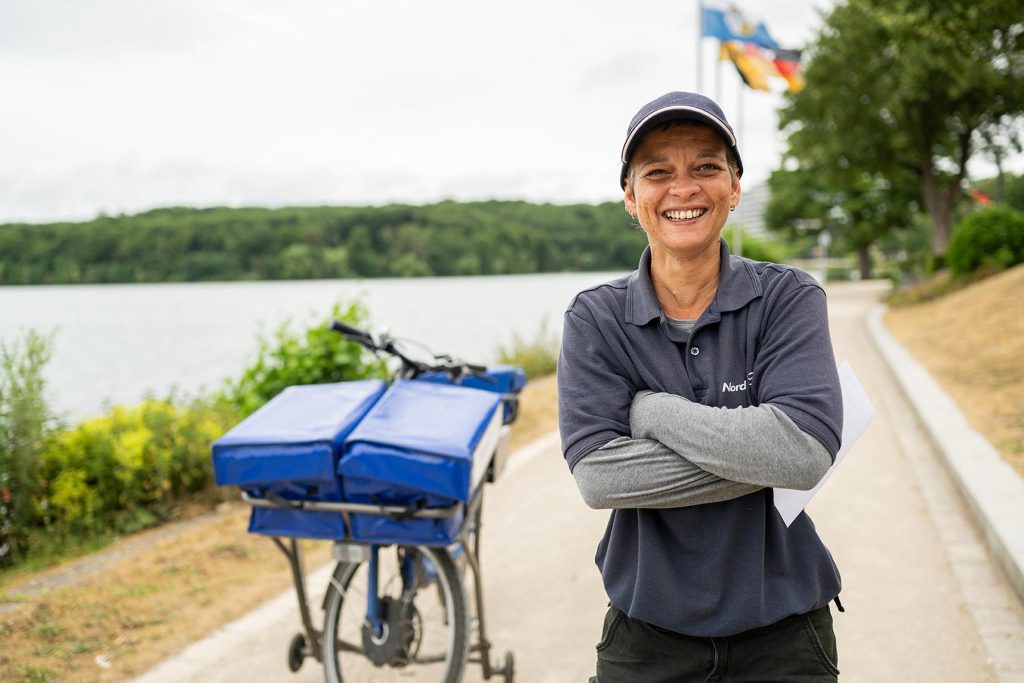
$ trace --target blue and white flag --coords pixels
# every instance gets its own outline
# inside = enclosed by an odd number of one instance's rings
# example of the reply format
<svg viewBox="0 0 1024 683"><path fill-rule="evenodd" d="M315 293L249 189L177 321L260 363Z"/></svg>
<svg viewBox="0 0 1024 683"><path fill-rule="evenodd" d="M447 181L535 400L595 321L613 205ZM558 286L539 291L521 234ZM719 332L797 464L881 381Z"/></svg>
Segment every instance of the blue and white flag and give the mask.
<svg viewBox="0 0 1024 683"><path fill-rule="evenodd" d="M774 49L779 47L775 40L770 36L766 27L763 22L756 22L745 15L734 5L729 5L728 8L703 6L702 13L702 35L716 38L722 41L733 41L753 43L765 48Z"/></svg>

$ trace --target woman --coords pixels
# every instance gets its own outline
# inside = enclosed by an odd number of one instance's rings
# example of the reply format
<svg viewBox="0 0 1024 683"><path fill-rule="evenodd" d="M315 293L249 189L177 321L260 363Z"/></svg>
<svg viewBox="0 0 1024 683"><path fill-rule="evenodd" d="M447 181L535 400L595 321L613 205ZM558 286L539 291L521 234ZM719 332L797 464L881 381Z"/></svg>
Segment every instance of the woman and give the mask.
<svg viewBox="0 0 1024 683"><path fill-rule="evenodd" d="M587 505L612 511L596 557L611 604L598 650L597 681L837 680L836 647L828 605L841 590L839 572L806 513L787 528L773 507L771 487L811 489L829 468L839 447L843 406L829 335L824 292L815 280L796 268L732 257L720 231L739 200L742 163L734 134L719 106L701 94L672 92L645 105L630 122L621 157L625 206L649 239L635 273L577 294L566 311L559 369L559 407L563 452Z"/></svg>

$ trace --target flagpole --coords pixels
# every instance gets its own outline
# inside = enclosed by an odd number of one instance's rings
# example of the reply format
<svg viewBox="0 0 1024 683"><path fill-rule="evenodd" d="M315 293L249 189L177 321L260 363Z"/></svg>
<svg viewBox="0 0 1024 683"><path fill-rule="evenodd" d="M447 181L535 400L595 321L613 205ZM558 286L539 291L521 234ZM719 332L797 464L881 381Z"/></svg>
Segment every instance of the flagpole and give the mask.
<svg viewBox="0 0 1024 683"><path fill-rule="evenodd" d="M703 29L703 0L698 0L697 4L698 18L697 26L698 28L698 33L696 41L696 48L697 52L696 57L697 81L697 86L696 91L702 93L703 89L702 49Z"/></svg>
<svg viewBox="0 0 1024 683"><path fill-rule="evenodd" d="M741 145L744 140L744 92L745 85L741 78L738 86L737 105L737 123L736 128L737 146ZM738 222L734 227L733 240L734 252L736 256L743 256L742 237L742 226Z"/></svg>
<svg viewBox="0 0 1024 683"><path fill-rule="evenodd" d="M718 44L719 48L719 54L716 61L715 72L715 101L720 104L722 100L722 54L723 44L720 40Z"/></svg>

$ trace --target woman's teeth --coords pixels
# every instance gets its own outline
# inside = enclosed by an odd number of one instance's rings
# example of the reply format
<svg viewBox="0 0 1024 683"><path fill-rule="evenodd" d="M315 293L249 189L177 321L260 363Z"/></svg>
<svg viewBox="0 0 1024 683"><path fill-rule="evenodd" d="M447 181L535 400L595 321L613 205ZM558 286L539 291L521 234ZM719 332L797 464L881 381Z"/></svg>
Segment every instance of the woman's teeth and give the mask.
<svg viewBox="0 0 1024 683"><path fill-rule="evenodd" d="M682 210L672 210L664 212L665 217L671 220L688 220L696 218L706 213L707 209Z"/></svg>

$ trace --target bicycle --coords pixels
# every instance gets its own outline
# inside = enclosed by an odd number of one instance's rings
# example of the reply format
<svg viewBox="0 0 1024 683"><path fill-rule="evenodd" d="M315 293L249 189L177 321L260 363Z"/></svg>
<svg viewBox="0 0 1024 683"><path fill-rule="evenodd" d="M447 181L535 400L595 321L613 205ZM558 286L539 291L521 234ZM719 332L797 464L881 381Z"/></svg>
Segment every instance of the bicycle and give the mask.
<svg viewBox="0 0 1024 683"><path fill-rule="evenodd" d="M504 466L509 425L518 417L518 394L526 380L521 368L488 368L438 354L427 361L414 359L398 340L386 334L379 337L337 321L331 328L377 355L386 354L399 362L390 382L368 381L290 388L213 444L216 483L241 486L243 500L253 507L249 531L268 534L289 561L304 631L294 636L288 648L288 667L295 673L309 656L323 664L326 683L354 683L397 678L458 683L468 663L480 663L485 680L497 675L514 681L514 654L507 652L501 665L492 663L485 623L480 560L480 538L484 482L495 482ZM389 458L405 457L402 446L416 446L416 435L434 437L433 414L416 412L425 406L466 407L466 434L474 430L472 474L450 468L454 485L440 477L436 461L419 467L433 479L422 491L409 488L407 481L391 482L382 490L378 479ZM323 629L315 629L306 592L302 556L298 537L327 538L333 541L332 556L337 561L323 600ZM264 443L268 424L280 434L280 424L289 424L297 410L314 423L318 412L335 416L331 429L332 453L343 436L345 454L338 459L324 458L325 449L299 441ZM330 476L318 465L296 474L295 461L281 456L291 469L285 478L274 458L294 451L331 466ZM410 434L394 436L375 437L380 431L404 429ZM465 583L471 581L474 601L467 601ZM381 442L402 444L382 449Z"/></svg>

